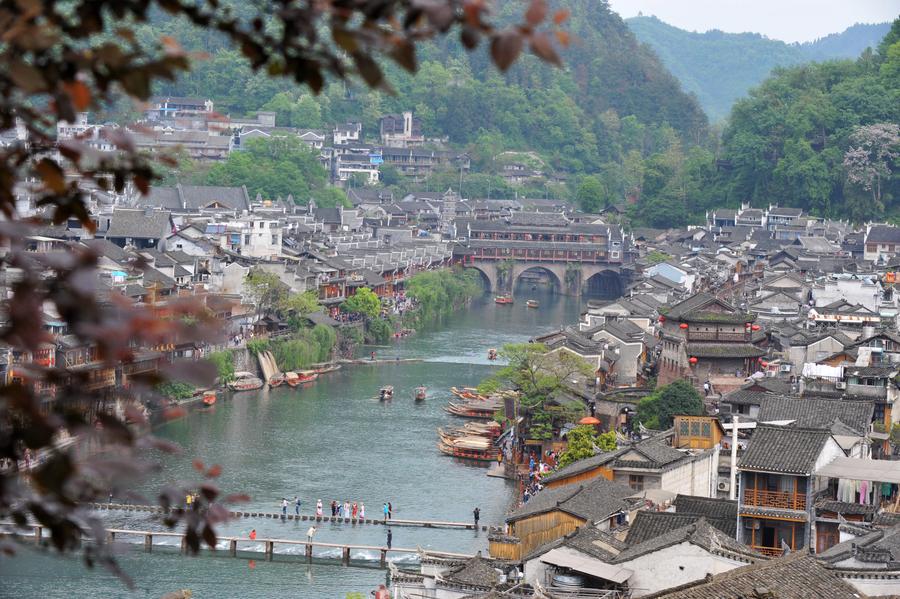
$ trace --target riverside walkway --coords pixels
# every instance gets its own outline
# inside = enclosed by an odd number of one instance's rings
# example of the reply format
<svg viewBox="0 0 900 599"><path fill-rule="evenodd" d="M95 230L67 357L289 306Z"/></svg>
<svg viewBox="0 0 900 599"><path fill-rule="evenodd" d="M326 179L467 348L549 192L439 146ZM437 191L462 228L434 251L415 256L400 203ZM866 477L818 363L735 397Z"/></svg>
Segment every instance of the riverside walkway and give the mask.
<svg viewBox="0 0 900 599"><path fill-rule="evenodd" d="M378 560L380 567L386 567L388 553L407 555L418 555L426 553L437 557L467 559L474 556L469 554L417 548L410 548L332 543L305 540L272 538L261 538L251 539L247 537L221 536L217 540L217 547L211 551L219 555L221 551L231 557L238 557L238 551L244 556L248 554L263 554L266 560L273 561L276 545L282 547L304 547L304 556L309 563L314 559L331 560L340 559L341 564L347 566L351 565L351 551L368 551L379 555ZM165 539L176 539L181 553L187 554L186 533L127 529L105 529L109 543L127 537L142 537L144 552L152 552L154 547L171 549L176 546L169 543L155 542ZM6 530L0 531L0 536L14 536L20 538L29 538L38 544L42 543L45 526L36 524L27 525L24 530L31 529L29 534L19 533L24 527L17 527L11 523L0 524ZM313 548L326 549L325 553L313 554ZM340 550L339 556L327 552L335 549ZM375 561L368 558L355 558L359 561Z"/></svg>
<svg viewBox="0 0 900 599"><path fill-rule="evenodd" d="M326 523L343 523L357 525L405 526L410 527L455 529L488 531L488 526L480 525L477 529L474 523L431 520L389 519L349 518L327 516L283 514L272 512L244 511L230 511L229 516L234 519L243 518L259 518L292 520ZM91 507L98 510L113 510L163 514L167 512L160 506L108 503L91 503ZM180 511L184 508L174 508L173 511Z"/></svg>

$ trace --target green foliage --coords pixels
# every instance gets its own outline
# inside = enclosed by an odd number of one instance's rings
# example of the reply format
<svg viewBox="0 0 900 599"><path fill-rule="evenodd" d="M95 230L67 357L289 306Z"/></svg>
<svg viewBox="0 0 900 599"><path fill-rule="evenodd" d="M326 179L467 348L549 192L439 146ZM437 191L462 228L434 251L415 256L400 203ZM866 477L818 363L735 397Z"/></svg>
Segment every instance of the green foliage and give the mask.
<svg viewBox="0 0 900 599"><path fill-rule="evenodd" d="M874 125L900 123L900 78L889 76L894 66L900 67L900 52L895 56L890 52L891 46L882 44L877 53L868 52L855 61L837 61L779 70L746 98L736 104L723 135L723 158L730 164L720 177L720 195L734 204L748 200L758 205L774 203L799 207L819 216L841 217L859 221L890 219L900 213L900 181L895 164L887 163L877 189L865 191L859 185L848 185L848 179L859 175L859 161L853 159L852 149L871 157L866 134Z"/></svg>
<svg viewBox="0 0 900 599"><path fill-rule="evenodd" d="M406 294L418 301L418 306L414 314L410 315L409 323L421 325L435 321L466 304L471 298L481 294L482 290L479 275L474 270L456 269L451 270L425 271L412 276L406 283Z"/></svg>
<svg viewBox="0 0 900 599"><path fill-rule="evenodd" d="M647 255L646 259L649 265L654 265L659 264L666 261L671 259L670 255L664 252L657 250L651 250Z"/></svg>
<svg viewBox="0 0 900 599"><path fill-rule="evenodd" d="M349 312L363 315L369 319L377 317L381 312L382 307L380 299L374 291L367 287L361 287L351 296L346 299L341 305L342 310Z"/></svg>
<svg viewBox="0 0 900 599"><path fill-rule="evenodd" d="M597 436L594 427L583 425L576 427L568 432L566 436L567 440L567 447L565 451L560 454L558 462L559 468L563 468L576 461L590 457L594 455Z"/></svg>
<svg viewBox="0 0 900 599"><path fill-rule="evenodd" d="M210 185L235 186L246 185L251 198L259 194L265 199L285 198L292 194L296 203L306 204L309 197L327 199L333 194L325 191L328 187L327 173L319 161L318 152L308 146L295 136L284 137L256 138L245 141L241 150L231 152L226 160L213 166L207 175L206 183Z"/></svg>
<svg viewBox="0 0 900 599"><path fill-rule="evenodd" d="M894 423L891 428L890 439L891 443L895 446L900 446L900 423Z"/></svg>
<svg viewBox="0 0 900 599"><path fill-rule="evenodd" d="M391 339L394 332L394 328L388 319L378 318L374 318L366 321L366 335L369 340L374 343L383 343Z"/></svg>
<svg viewBox="0 0 900 599"><path fill-rule="evenodd" d="M593 367L580 357L566 350L550 352L546 346L536 343L505 344L498 354L507 361L507 365L501 368L485 381L481 385L513 389L521 392L520 401L525 408L539 408L556 392L563 388L566 380L578 375L588 377L593 376Z"/></svg>
<svg viewBox="0 0 900 599"><path fill-rule="evenodd" d="M235 371L234 364L234 356L232 350L224 350L210 353L207 360L215 366L219 380L223 383L231 382L234 378Z"/></svg>
<svg viewBox="0 0 900 599"><path fill-rule="evenodd" d="M260 314L270 314L283 304L287 296L287 287L276 274L256 268L249 273L244 282L244 286Z"/></svg>
<svg viewBox="0 0 900 599"><path fill-rule="evenodd" d="M637 411L637 419L649 429L666 429L672 426L674 415L701 415L705 413L703 399L693 386L687 380L677 380L670 384L657 389L652 393L639 401Z"/></svg>
<svg viewBox="0 0 900 599"><path fill-rule="evenodd" d="M270 343L268 338L254 338L247 341L246 346L249 352L256 356L265 351L268 351L270 348Z"/></svg>
<svg viewBox="0 0 900 599"><path fill-rule="evenodd" d="M533 414L527 434L528 439L543 440L547 440L552 438L552 416L544 411L540 411Z"/></svg>
<svg viewBox="0 0 900 599"><path fill-rule="evenodd" d="M615 430L611 430L604 433L599 434L596 438L597 445L602 452L609 452L617 449L617 438Z"/></svg>
<svg viewBox="0 0 900 599"><path fill-rule="evenodd" d="M192 396L194 392L194 386L191 385L182 381L173 380L171 381L166 381L157 385L157 391L162 395L166 397L178 400L186 399Z"/></svg>
<svg viewBox="0 0 900 599"><path fill-rule="evenodd" d="M294 338L277 340L271 343L271 349L276 362L282 371L294 371L306 369L315 364L330 361L332 352L337 342L337 337L333 328L325 325L317 325L311 329L305 329L298 331Z"/></svg>
<svg viewBox="0 0 900 599"><path fill-rule="evenodd" d="M317 312L322 308L319 303L317 294L313 291L309 291L302 293L296 293L288 295L284 298L279 307L283 313L287 315L289 321L294 329L299 329L305 324L304 317L313 312Z"/></svg>
<svg viewBox="0 0 900 599"><path fill-rule="evenodd" d="M575 200L582 211L588 213L598 213L605 205L606 194L603 186L598 178L594 176L587 176L582 179L575 196Z"/></svg>
<svg viewBox="0 0 900 599"><path fill-rule="evenodd" d="M874 47L887 32L891 24L857 24L838 34L803 44L790 44L754 33L727 33L717 30L711 30L704 33L686 31L667 24L652 16L628 18L626 23L640 41L648 44L654 49L668 69L677 77L686 91L694 93L712 120L719 121L726 117L734 102L765 79L774 68L794 65L809 61L857 57L866 47Z"/></svg>

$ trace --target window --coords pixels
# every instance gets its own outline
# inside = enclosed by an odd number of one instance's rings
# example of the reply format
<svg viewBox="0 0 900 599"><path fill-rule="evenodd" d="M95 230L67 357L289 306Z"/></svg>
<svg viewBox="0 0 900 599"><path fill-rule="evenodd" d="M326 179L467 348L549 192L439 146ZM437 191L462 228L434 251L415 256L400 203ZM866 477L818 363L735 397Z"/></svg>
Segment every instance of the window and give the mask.
<svg viewBox="0 0 900 599"><path fill-rule="evenodd" d="M705 437L711 437L711 424L708 422L703 422L702 425L702 436Z"/></svg>
<svg viewBox="0 0 900 599"><path fill-rule="evenodd" d="M644 488L644 479L643 475L629 475L629 485L633 490L638 491L642 491Z"/></svg>
<svg viewBox="0 0 900 599"><path fill-rule="evenodd" d="M695 421L691 422L691 436L700 436L700 424L698 421Z"/></svg>
<svg viewBox="0 0 900 599"><path fill-rule="evenodd" d="M271 240L271 244L276 245L279 243L277 235L272 235Z"/></svg>
<svg viewBox="0 0 900 599"><path fill-rule="evenodd" d="M688 436L689 432L689 423L686 421L682 421L679 427L679 431L680 435L684 436Z"/></svg>
<svg viewBox="0 0 900 599"><path fill-rule="evenodd" d="M251 242L251 236L250 234L246 234L245 236L244 234L244 245L249 245Z"/></svg>

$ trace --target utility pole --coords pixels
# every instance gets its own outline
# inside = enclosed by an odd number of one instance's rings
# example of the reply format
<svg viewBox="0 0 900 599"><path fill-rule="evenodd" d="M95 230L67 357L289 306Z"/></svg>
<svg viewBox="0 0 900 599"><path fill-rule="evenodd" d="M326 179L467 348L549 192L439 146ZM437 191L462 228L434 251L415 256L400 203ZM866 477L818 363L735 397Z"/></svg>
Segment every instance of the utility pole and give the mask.
<svg viewBox="0 0 900 599"><path fill-rule="evenodd" d="M738 424L739 418L737 414L734 414L732 418L732 436L731 457L730 474L729 497L730 500L735 500L736 496L736 468L738 439Z"/></svg>

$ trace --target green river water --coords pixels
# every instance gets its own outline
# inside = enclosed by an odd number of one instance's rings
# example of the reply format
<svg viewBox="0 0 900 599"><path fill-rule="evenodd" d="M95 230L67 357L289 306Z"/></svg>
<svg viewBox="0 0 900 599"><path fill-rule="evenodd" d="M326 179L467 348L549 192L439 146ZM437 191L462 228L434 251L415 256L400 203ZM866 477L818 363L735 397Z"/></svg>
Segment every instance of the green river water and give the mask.
<svg viewBox="0 0 900 599"><path fill-rule="evenodd" d="M379 358L422 358L424 362L350 366L321 377L317 383L295 391L287 387L230 396L207 412L194 412L155 431L158 436L182 445L182 455L158 457L164 468L144 483L146 493L170 481L195 480L192 458L223 465L223 473L218 482L226 493L245 492L253 498L242 510L278 512L281 497L300 496L303 514L313 514L317 498L323 501L327 515L331 499L365 502L367 518L379 518L384 501L392 502L395 518L470 521L473 507L481 507L481 524L500 524L514 496L512 483L485 475L486 467L443 457L436 448L438 427L462 423L442 410L451 396L449 386L473 386L495 368L486 359L487 349L521 341L577 320L581 301L540 291L519 294L514 306L496 306L488 296L478 299L467 309L389 347L376 349ZM194 598L343 598L352 591L365 594L386 580L386 572L377 568L377 555L355 552L350 556L359 567L342 567L336 562L306 564L298 555L303 547L277 548L274 562L220 556L182 557L175 550L145 553L123 547L121 561L138 588L130 593L117 578L102 570L85 570L80 561L27 552L14 559L0 558L0 597L82 598L156 597L173 590L191 588ZM393 527L393 546L472 552L487 549L485 532ZM242 519L222 525L222 535L245 535L254 527L261 538L303 539L310 523L264 519ZM324 524L317 530L316 541L381 546L385 541L385 527ZM103 513L109 527L162 529L152 516L127 512ZM395 387L394 401L381 404L375 398L379 387L388 383ZM419 384L429 387L425 403L413 403L413 391ZM541 301L540 309L527 309L524 300L534 296Z"/></svg>

